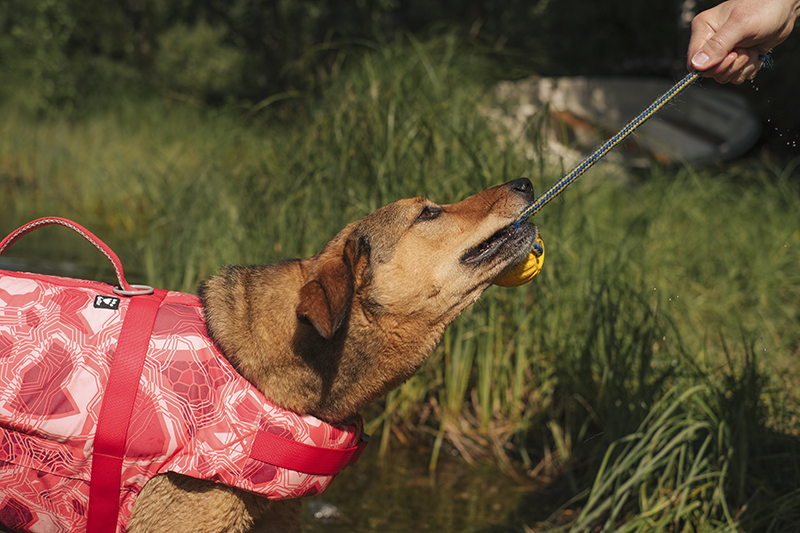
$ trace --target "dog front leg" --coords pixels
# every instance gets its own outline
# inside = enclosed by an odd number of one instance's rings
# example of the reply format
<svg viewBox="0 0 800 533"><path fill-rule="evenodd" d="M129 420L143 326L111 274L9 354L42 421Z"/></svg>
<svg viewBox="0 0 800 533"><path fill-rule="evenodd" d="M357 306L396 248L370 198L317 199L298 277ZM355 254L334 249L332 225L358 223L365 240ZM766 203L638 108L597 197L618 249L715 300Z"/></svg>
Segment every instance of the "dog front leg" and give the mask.
<svg viewBox="0 0 800 533"><path fill-rule="evenodd" d="M146 485L137 498L128 528L129 533L287 533L299 533L300 500L272 501L229 487L172 473L155 476Z"/></svg>
<svg viewBox="0 0 800 533"><path fill-rule="evenodd" d="M270 501L258 498L260 500L267 503L266 511L262 513L260 518L256 519L248 533L301 533L300 522L301 500L297 499Z"/></svg>

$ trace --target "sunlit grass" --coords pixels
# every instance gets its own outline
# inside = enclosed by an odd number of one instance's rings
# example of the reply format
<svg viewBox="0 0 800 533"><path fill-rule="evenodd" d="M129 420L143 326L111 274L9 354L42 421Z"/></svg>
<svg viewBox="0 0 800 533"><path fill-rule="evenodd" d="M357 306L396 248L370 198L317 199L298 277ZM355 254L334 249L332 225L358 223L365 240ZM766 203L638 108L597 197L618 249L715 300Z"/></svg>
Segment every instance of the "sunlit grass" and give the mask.
<svg viewBox="0 0 800 533"><path fill-rule="evenodd" d="M634 174L599 164L536 217L548 250L544 271L533 283L516 289L492 288L449 328L422 371L370 411L370 427L385 452L393 442L420 439L430 445L433 468L445 444L473 464L492 458L508 473L548 481L565 479L579 524L603 524L607 531L626 520L642 531L723 531L752 516L753 524L786 523L800 496L788 490L778 495L768 462L756 460L752 445L744 446L737 420L747 420L749 436L774 436L769 454L799 462L778 437L797 431L800 336L800 199L795 168L753 164L698 171L654 166L648 174ZM314 255L344 225L395 199L423 194L443 204L520 176L529 176L540 193L567 170L550 166L541 153L531 161L515 140L502 143L480 107L491 104L488 87L477 75L482 58L461 55L458 41L449 37L425 44L410 38L368 53L328 80L322 98L299 102L293 114L268 108L246 111L196 109L179 102L121 102L113 111L77 120L35 120L6 107L0 126L0 222L4 233L38 216L59 215L77 220L108 241L124 260L131 281L187 292L226 263L268 263L285 257ZM21 253L102 264L92 248L69 239L32 237ZM768 515L761 506L773 496L780 502L781 515ZM700 383L701 398L686 392ZM785 479L800 480L796 467ZM733 415L746 407L748 419Z"/></svg>

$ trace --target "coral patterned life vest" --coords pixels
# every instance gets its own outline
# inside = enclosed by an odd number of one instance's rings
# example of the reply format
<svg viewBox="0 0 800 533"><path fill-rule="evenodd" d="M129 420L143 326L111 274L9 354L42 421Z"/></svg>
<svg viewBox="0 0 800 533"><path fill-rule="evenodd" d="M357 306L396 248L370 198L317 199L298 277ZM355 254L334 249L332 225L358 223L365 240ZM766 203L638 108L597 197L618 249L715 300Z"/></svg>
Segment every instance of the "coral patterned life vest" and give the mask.
<svg viewBox="0 0 800 533"><path fill-rule="evenodd" d="M0 523L13 530L78 532L125 531L136 497L148 480L161 473L174 472L235 487L276 500L319 494L346 465L354 463L364 446L360 416L336 425L278 408L235 371L207 334L201 302L196 296L127 285L116 255L89 232L68 220L52 218L25 225L0 243L0 254L21 235L44 224L61 224L80 232L114 262L122 291L104 283L0 270ZM126 291L145 295L125 296Z"/></svg>

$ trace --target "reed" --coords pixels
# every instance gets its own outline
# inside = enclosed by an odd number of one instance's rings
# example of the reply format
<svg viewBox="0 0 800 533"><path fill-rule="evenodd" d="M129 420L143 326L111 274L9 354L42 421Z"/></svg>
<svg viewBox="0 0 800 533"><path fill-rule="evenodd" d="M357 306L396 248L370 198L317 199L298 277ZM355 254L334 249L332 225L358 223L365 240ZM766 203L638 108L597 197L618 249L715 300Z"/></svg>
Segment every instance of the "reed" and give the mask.
<svg viewBox="0 0 800 533"><path fill-rule="evenodd" d="M778 463L758 459L766 452L795 466L783 479L798 481L797 362L800 314L800 204L796 166L742 163L704 171L654 166L642 175L601 163L535 217L548 249L543 273L532 283L517 289L491 288L446 331L444 338L420 373L366 412L386 454L395 441L419 440L430 445L433 469L445 444L474 465L491 459L510 475L564 482L578 516L573 529L589 524L608 530L627 522L626 531L726 531L750 520L760 530L778 531L796 515L798 492L774 480ZM492 104L488 60L448 34L425 43L409 36L370 51L354 52L325 81L320 97L297 98L291 106L212 110L196 108L182 101L121 101L112 110L78 119L35 119L6 105L0 125L0 220L4 233L40 215L59 215L78 220L107 240L123 259L131 281L189 292L225 263L263 263L316 253L343 225L395 199L425 194L440 203L455 201L497 183L528 175L541 192L567 170L551 163L539 149L532 159L519 146L537 132L533 121L523 140L502 135L483 111ZM104 275L94 250L66 238L36 238L11 249L41 260L75 260ZM775 513L762 505L774 495ZM746 412L748 427L735 422Z"/></svg>

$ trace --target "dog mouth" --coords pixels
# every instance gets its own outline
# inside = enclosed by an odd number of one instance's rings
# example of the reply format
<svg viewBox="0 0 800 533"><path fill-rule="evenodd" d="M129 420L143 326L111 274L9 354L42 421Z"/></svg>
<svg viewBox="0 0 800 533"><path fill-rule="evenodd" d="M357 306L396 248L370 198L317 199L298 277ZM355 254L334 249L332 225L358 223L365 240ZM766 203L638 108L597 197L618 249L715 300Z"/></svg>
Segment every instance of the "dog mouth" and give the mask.
<svg viewBox="0 0 800 533"><path fill-rule="evenodd" d="M509 263L519 261L529 253L538 233L536 226L528 222L524 222L517 227L509 226L504 227L476 246L468 250L461 258L461 262L466 265L478 265L498 259L502 261L507 259Z"/></svg>

